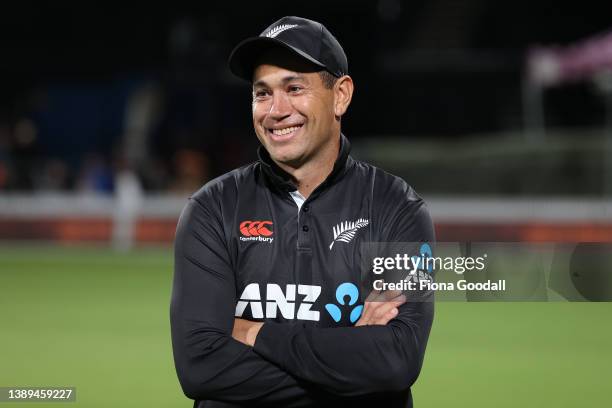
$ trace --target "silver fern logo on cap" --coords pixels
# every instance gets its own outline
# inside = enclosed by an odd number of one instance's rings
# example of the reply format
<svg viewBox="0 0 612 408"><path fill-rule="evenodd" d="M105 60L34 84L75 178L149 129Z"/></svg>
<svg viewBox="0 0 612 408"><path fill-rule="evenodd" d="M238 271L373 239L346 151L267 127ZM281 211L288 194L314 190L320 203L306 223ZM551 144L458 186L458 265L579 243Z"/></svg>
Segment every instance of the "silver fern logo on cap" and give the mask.
<svg viewBox="0 0 612 408"><path fill-rule="evenodd" d="M367 226L370 222L366 219L361 218L355 221L346 221L342 222L333 228L333 240L329 247L331 250L335 242L343 242L348 243L354 238L358 231L360 229Z"/></svg>
<svg viewBox="0 0 612 408"><path fill-rule="evenodd" d="M297 27L297 24L283 24L270 29L265 35L265 37L272 38L274 38L284 31Z"/></svg>

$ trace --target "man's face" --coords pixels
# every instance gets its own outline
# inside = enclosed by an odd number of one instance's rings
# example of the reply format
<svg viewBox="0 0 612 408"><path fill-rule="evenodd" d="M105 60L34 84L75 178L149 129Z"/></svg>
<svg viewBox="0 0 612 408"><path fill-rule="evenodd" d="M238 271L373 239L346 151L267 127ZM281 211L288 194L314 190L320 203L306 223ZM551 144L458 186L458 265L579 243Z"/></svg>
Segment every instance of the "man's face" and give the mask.
<svg viewBox="0 0 612 408"><path fill-rule="evenodd" d="M269 64L260 64L255 69L253 79L253 103L252 107L254 127L258 138L274 160L296 168L313 158L333 141L335 136L339 131L339 124L334 115L334 91L325 87L319 74L315 72L299 72Z"/></svg>

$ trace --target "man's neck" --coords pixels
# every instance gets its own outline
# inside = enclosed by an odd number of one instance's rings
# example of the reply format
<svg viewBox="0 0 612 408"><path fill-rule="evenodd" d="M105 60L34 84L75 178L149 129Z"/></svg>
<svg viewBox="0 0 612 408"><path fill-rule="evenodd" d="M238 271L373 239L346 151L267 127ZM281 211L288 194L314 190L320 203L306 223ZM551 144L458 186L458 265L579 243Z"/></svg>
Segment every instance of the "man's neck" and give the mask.
<svg viewBox="0 0 612 408"><path fill-rule="evenodd" d="M332 171L340 150L340 138L338 137L333 141L315 157L300 166L295 168L283 163L277 163L277 165L291 176L296 184L299 192L306 198L330 175Z"/></svg>

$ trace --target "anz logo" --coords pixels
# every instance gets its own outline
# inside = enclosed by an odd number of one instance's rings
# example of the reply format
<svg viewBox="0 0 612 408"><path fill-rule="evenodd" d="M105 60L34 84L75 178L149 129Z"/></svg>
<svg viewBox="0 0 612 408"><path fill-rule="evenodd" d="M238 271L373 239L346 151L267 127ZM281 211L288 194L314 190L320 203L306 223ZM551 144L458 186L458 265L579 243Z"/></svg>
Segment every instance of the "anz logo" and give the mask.
<svg viewBox="0 0 612 408"><path fill-rule="evenodd" d="M320 312L316 310L311 310L321 293L321 286L315 285L287 284L284 291L279 284L266 284L265 300L262 296L259 283L251 283L245 287L236 305L235 317L242 317L247 307L250 306L252 318L258 319L269 318L276 318L279 314L286 319L320 321ZM335 293L336 301L342 306L354 306L359 299L359 291L356 285L346 282L338 286ZM335 304L331 303L324 306L326 310L335 322L340 322L342 318L342 310ZM349 318L351 323L355 323L362 313L363 305L358 305L352 308ZM297 300L299 296L299 307Z"/></svg>
<svg viewBox="0 0 612 408"><path fill-rule="evenodd" d="M279 311L284 319L293 319L319 321L320 317L320 313L311 309L321 293L321 286L288 284L284 292L278 284L267 284L265 302L262 302L262 297L260 291L260 287L258 283L252 283L246 286L236 306L235 317L241 317L249 304L250 305L252 317L257 319L266 318L276 318ZM296 294L301 296L301 302L296 314Z"/></svg>

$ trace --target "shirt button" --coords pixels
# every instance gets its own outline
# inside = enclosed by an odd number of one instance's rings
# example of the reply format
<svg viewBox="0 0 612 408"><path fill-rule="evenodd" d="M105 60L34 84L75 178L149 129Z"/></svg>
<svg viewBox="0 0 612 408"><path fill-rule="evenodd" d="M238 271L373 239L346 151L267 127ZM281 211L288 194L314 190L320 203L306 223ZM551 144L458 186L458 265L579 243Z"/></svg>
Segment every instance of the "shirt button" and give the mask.
<svg viewBox="0 0 612 408"><path fill-rule="evenodd" d="M308 212L309 211L309 207L310 206L307 205L303 206L303 210L304 212Z"/></svg>
<svg viewBox="0 0 612 408"><path fill-rule="evenodd" d="M304 232L308 232L309 231L309 227L306 225L305 224L302 228L302 229Z"/></svg>

